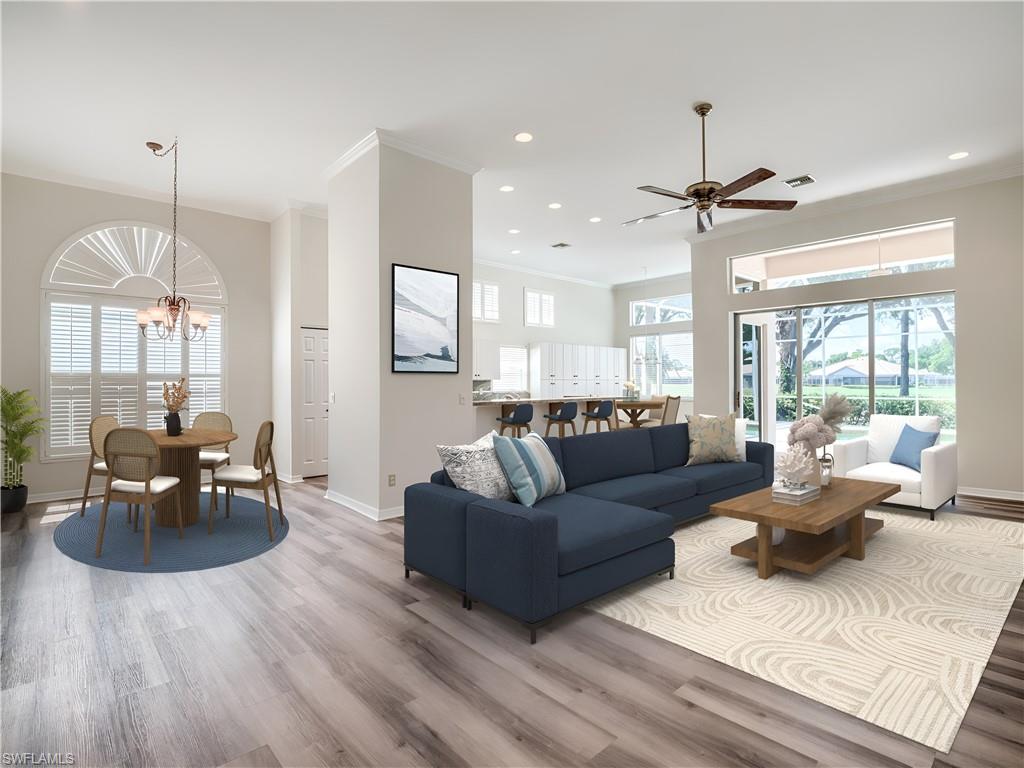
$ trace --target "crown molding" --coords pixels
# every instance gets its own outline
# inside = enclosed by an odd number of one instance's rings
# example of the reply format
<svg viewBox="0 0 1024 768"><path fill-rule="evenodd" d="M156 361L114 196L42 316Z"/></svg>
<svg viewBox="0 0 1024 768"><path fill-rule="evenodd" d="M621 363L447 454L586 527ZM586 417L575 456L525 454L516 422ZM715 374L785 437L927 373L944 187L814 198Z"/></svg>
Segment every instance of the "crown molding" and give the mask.
<svg viewBox="0 0 1024 768"><path fill-rule="evenodd" d="M591 287L610 289L614 287L611 284L555 273L524 267L513 266L505 263L481 259L474 259L473 263L504 270L522 273L541 277L584 285Z"/></svg>
<svg viewBox="0 0 1024 768"><path fill-rule="evenodd" d="M794 222L800 222L897 201L906 200L924 196L1017 177L1024 175L1024 165L1018 160L987 165L959 172L942 174L810 203L789 213L785 218L764 214L721 226L717 226L710 233L692 235L685 238L691 246L744 233L781 226Z"/></svg>
<svg viewBox="0 0 1024 768"><path fill-rule="evenodd" d="M322 177L329 179L336 175L374 147L387 146L454 169L472 176L481 169L479 165L468 163L458 159L448 157L412 142L384 129L376 128L369 134L347 150L325 169Z"/></svg>

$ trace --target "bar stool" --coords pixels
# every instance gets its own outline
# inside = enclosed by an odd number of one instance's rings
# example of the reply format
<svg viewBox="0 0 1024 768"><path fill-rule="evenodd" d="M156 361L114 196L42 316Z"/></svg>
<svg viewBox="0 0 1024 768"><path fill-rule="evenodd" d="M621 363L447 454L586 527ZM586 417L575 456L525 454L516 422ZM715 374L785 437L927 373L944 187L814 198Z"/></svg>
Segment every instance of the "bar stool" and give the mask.
<svg viewBox="0 0 1024 768"><path fill-rule="evenodd" d="M501 425L499 432L502 436L508 427L514 430L515 437L521 437L522 433L522 428L525 427L527 433L531 432L530 423L533 417L533 405L529 403L521 403L516 405L511 415L497 418Z"/></svg>
<svg viewBox="0 0 1024 768"><path fill-rule="evenodd" d="M604 400L599 403L598 408L594 411L585 411L583 414L585 418L583 433L586 434L588 425L592 422L596 424L596 431L600 433L602 421L607 425L609 431L613 430L611 419L614 409L612 400Z"/></svg>
<svg viewBox="0 0 1024 768"><path fill-rule="evenodd" d="M545 431L545 437L549 436L550 431L553 424L558 424L559 438L564 438L566 423L570 426L574 436L576 433L574 419L576 418L578 410L578 405L576 402L560 403L558 410L555 414L544 414L544 418L548 421Z"/></svg>

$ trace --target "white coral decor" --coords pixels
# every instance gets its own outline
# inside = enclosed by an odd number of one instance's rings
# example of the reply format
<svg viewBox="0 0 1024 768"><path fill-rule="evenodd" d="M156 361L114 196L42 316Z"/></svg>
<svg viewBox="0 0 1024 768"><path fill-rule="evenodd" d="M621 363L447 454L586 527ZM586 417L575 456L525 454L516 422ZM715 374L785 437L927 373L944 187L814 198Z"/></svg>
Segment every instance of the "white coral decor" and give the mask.
<svg viewBox="0 0 1024 768"><path fill-rule="evenodd" d="M798 443L784 453L780 454L776 462L776 472L787 484L794 485L805 481L812 474L816 464L816 459L808 450L803 443Z"/></svg>

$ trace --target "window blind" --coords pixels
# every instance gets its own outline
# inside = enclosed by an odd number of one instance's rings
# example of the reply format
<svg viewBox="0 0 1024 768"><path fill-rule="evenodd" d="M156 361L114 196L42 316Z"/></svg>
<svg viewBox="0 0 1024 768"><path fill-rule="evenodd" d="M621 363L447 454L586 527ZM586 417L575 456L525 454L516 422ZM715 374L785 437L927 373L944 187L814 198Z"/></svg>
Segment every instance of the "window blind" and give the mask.
<svg viewBox="0 0 1024 768"><path fill-rule="evenodd" d="M222 316L211 312L209 325L204 340L189 342L189 379L188 384L190 392L188 421L190 425L196 415L205 411L223 411L221 386L222 378Z"/></svg>
<svg viewBox="0 0 1024 768"><path fill-rule="evenodd" d="M91 374L92 366L92 307L87 304L55 303L51 304L49 351L49 398L48 431L50 447L58 452L73 452L75 448L88 447L92 402Z"/></svg>
<svg viewBox="0 0 1024 768"><path fill-rule="evenodd" d="M525 294L525 321L527 325L554 326L554 296L550 294L527 290Z"/></svg>
<svg viewBox="0 0 1024 768"><path fill-rule="evenodd" d="M135 317L135 310L131 308L103 306L100 310L100 337L101 361L99 382L100 414L115 416L122 426L137 426L139 422L139 387L138 382L139 360L139 332Z"/></svg>
<svg viewBox="0 0 1024 768"><path fill-rule="evenodd" d="M528 375L528 348L520 346L499 346L499 370L500 378L492 383L492 391L523 391L527 389Z"/></svg>
<svg viewBox="0 0 1024 768"><path fill-rule="evenodd" d="M500 320L499 305L499 288L497 284L473 281L473 318L478 320L495 321Z"/></svg>

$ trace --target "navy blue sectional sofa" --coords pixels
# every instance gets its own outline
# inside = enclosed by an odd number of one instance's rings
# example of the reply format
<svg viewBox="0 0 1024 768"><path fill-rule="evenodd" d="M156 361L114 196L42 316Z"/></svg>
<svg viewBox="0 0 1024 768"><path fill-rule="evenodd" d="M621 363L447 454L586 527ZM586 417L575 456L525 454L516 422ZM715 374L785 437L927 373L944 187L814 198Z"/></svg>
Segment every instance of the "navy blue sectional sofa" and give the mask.
<svg viewBox="0 0 1024 768"><path fill-rule="evenodd" d="M461 591L466 608L478 600L509 614L527 626L534 643L537 628L554 615L644 577L664 572L674 577L675 547L670 537L676 524L707 514L710 505L772 484L775 449L769 443L747 442L747 461L688 466L689 440L686 423L647 429L634 429L561 438L545 438L565 476L567 493L543 499L530 509L512 501L491 500L454 487L444 471L434 473L430 482L411 485L405 489L405 576L412 570L434 577Z"/></svg>

